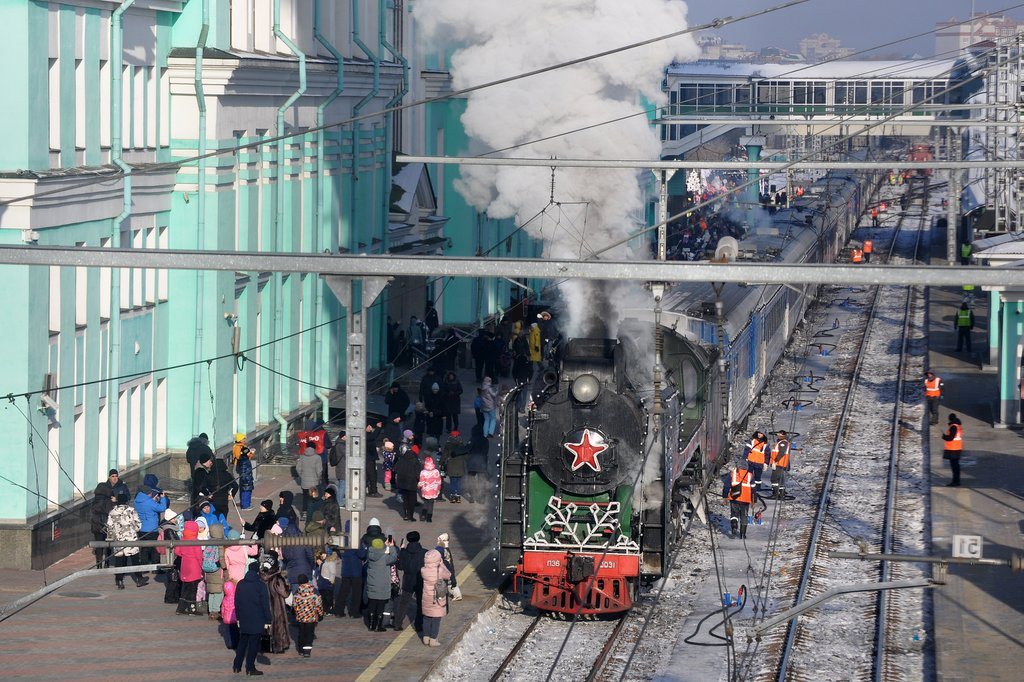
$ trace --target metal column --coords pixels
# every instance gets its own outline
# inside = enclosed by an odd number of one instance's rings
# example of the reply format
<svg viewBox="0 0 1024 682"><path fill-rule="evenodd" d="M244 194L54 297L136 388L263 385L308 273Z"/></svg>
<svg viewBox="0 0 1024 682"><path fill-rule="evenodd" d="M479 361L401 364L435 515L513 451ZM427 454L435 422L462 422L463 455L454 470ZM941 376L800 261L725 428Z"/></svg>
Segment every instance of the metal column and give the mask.
<svg viewBox="0 0 1024 682"><path fill-rule="evenodd" d="M951 265L958 263L957 243L958 237L958 228L960 209L960 199L962 170L957 169L950 169L948 187L947 240L947 262ZM957 161L962 158L960 128L951 128L949 132L948 160Z"/></svg>
<svg viewBox="0 0 1024 682"><path fill-rule="evenodd" d="M377 298L391 279L390 277L369 277L361 278L332 275L323 275L324 280L347 312L346 361L346 430L347 436L346 459L346 494L345 507L351 514L348 547L358 548L360 533L360 513L365 510L366 472L365 442L366 432L366 341L365 324L366 310ZM361 283L361 296L357 297L353 284Z"/></svg>

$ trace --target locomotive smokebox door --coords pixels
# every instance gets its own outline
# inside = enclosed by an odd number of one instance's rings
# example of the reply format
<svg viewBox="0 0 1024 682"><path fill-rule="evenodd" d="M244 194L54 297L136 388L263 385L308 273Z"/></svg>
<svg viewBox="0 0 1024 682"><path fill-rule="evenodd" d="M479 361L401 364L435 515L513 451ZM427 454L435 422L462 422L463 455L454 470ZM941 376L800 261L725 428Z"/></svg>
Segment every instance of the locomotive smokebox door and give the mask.
<svg viewBox="0 0 1024 682"><path fill-rule="evenodd" d="M594 557L588 556L570 555L568 559L567 573L569 582L576 583L581 582L594 575L595 571L594 561Z"/></svg>

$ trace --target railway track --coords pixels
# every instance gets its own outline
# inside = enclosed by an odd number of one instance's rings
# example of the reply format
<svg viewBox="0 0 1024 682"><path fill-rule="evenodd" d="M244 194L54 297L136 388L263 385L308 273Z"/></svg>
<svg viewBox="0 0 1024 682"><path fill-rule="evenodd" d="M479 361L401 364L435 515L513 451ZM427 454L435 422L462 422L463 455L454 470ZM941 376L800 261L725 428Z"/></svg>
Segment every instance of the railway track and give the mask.
<svg viewBox="0 0 1024 682"><path fill-rule="evenodd" d="M883 582L891 579L889 566L828 559L827 551L855 537L872 551L890 552L894 546L899 509L898 503L901 446L909 434L903 412L907 357L915 304L921 294L913 287L879 287L873 292L866 327L836 432L816 512L806 540L807 551L796 587L796 604L833 587L861 582ZM878 680L899 678L888 653L896 648L890 633L893 619L900 614L889 609L890 595L886 592L871 592L844 599L841 606L825 604L822 610L850 609L838 629L825 624L837 622L826 613L811 611L790 622L786 638L778 654L777 679L810 680L819 678L822 658L822 631L828 626L831 637L853 643L862 655L849 657L847 670L850 678ZM918 229L908 230L901 219L889 248L887 261L915 262L924 227L922 219L912 219ZM879 413L880 404L892 410L887 414Z"/></svg>
<svg viewBox="0 0 1024 682"><path fill-rule="evenodd" d="M612 620L590 620L573 625L572 620L558 620L542 614L535 616L490 678L491 682L518 680L559 679L585 680L589 682L597 678L626 621L625 617ZM557 665L557 672L552 675L551 668L560 649L563 650Z"/></svg>

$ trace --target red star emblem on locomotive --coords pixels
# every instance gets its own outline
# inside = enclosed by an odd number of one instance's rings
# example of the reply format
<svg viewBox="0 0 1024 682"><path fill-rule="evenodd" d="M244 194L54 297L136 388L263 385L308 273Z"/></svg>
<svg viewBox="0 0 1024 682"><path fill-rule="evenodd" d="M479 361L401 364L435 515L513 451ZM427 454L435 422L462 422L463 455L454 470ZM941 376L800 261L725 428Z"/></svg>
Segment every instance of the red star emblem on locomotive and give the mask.
<svg viewBox="0 0 1024 682"><path fill-rule="evenodd" d="M567 442L563 446L572 453L574 457L571 467L571 471L575 471L586 465L596 472L603 470L596 456L609 448L600 433L593 433L588 429L584 429L579 442L575 443Z"/></svg>

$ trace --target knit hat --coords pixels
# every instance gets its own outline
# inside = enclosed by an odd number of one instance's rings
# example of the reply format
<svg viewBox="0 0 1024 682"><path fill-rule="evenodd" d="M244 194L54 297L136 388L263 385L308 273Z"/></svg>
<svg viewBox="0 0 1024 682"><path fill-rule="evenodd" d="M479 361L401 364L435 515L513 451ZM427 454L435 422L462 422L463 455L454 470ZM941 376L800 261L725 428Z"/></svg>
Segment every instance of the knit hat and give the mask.
<svg viewBox="0 0 1024 682"><path fill-rule="evenodd" d="M241 538L241 533L237 530L233 529L228 532L227 538L233 540L237 540Z"/></svg>
<svg viewBox="0 0 1024 682"><path fill-rule="evenodd" d="M163 513L163 518L167 521L171 521L176 518L177 514L173 509L167 508Z"/></svg>
<svg viewBox="0 0 1024 682"><path fill-rule="evenodd" d="M440 387L438 383L433 383L431 387L431 390L435 392L439 391Z"/></svg>
<svg viewBox="0 0 1024 682"><path fill-rule="evenodd" d="M129 496L126 492L121 492L117 494L117 505L126 505L129 500Z"/></svg>
<svg viewBox="0 0 1024 682"><path fill-rule="evenodd" d="M437 538L437 542L439 545L450 541L450 537L448 533L441 533Z"/></svg>
<svg viewBox="0 0 1024 682"><path fill-rule="evenodd" d="M242 433L236 433L234 437L235 442L241 442L245 440L246 436Z"/></svg>
<svg viewBox="0 0 1024 682"><path fill-rule="evenodd" d="M460 436L460 431L456 430L454 430L450 432L450 437L452 438L456 438Z"/></svg>
<svg viewBox="0 0 1024 682"><path fill-rule="evenodd" d="M376 526L380 527L381 523L378 518L374 517L372 517L369 522L368 526Z"/></svg>
<svg viewBox="0 0 1024 682"><path fill-rule="evenodd" d="M211 461L212 460L212 456L208 453L203 453L199 459L200 464L204 464Z"/></svg>
<svg viewBox="0 0 1024 682"><path fill-rule="evenodd" d="M403 438L406 439L412 439L414 436L414 432L411 430L406 429L408 430L403 431Z"/></svg>
<svg viewBox="0 0 1024 682"><path fill-rule="evenodd" d="M267 510L272 512L274 504L272 500L267 499L262 501L259 506Z"/></svg>
<svg viewBox="0 0 1024 682"><path fill-rule="evenodd" d="M199 527L196 521L188 521L184 523L183 535L183 539L190 540L196 540L199 532Z"/></svg>
<svg viewBox="0 0 1024 682"><path fill-rule="evenodd" d="M276 521L277 525L283 530L287 528L289 524L289 519L286 517L279 517Z"/></svg>
<svg viewBox="0 0 1024 682"><path fill-rule="evenodd" d="M153 474L146 474L143 480L143 485L144 485L150 488L156 488L158 484L158 477Z"/></svg>
<svg viewBox="0 0 1024 682"><path fill-rule="evenodd" d="M419 542L421 538L419 532L414 530L415 531L409 531L406 536L406 540L409 542Z"/></svg>
<svg viewBox="0 0 1024 682"><path fill-rule="evenodd" d="M374 538L371 542L371 547L375 549L383 549L385 545L384 540L378 537L379 538Z"/></svg>
<svg viewBox="0 0 1024 682"><path fill-rule="evenodd" d="M110 469L108 473L108 478L109 476L118 475L119 477L119 473L117 469Z"/></svg>

